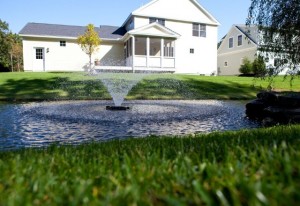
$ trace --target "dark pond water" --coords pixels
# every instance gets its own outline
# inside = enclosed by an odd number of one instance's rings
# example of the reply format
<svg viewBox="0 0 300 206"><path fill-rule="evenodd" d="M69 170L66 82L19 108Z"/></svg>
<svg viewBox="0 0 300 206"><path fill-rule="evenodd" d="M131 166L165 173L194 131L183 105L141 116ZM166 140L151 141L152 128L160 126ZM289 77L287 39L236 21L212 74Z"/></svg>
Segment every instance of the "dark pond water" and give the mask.
<svg viewBox="0 0 300 206"><path fill-rule="evenodd" d="M106 111L104 106L112 104L110 101L74 101L10 104L0 103L0 150L8 150L29 147L40 147L47 146L53 143L64 144L76 144L94 141L105 141L113 139L123 139L131 137L146 137L152 135L180 135L211 132L216 131L237 130L247 128L258 128L259 124L248 120L245 116L245 111L244 104L240 102L230 101L224 101L205 100L201 101L128 101L124 104L132 108L128 111Z"/></svg>

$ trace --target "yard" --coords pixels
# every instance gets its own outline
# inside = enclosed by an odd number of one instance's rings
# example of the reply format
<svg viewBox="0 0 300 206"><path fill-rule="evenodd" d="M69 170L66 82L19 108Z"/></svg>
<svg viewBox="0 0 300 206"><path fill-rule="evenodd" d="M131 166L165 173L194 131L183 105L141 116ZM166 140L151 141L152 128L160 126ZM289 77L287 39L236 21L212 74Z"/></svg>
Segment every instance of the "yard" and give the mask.
<svg viewBox="0 0 300 206"><path fill-rule="evenodd" d="M269 82L268 80L255 79L251 77L236 77L230 76L210 77L186 75L157 74L147 76L135 87L134 87L126 98L131 99L218 99L222 100L227 99L237 100L246 99L253 99L258 91L267 89ZM0 73L0 100L14 101L49 100L70 100L107 99L111 99L109 94L97 76L89 76L84 73ZM273 89L279 91L289 91L300 92L300 79L294 79L292 88L288 79L284 81L283 77L276 77L272 85Z"/></svg>
<svg viewBox="0 0 300 206"><path fill-rule="evenodd" d="M189 205L299 205L300 199L300 125L289 126L229 132L169 137L151 136L145 138L109 141L100 143L95 142L74 146L65 146L55 145L41 149L23 149L15 151L0 151L0 205ZM148 75L128 94L127 99L218 99L250 100L255 97L256 93L267 88L269 81L244 77L210 77L183 75ZM87 76L83 73L0 73L0 101L14 101L106 99L111 98L103 84L95 76ZM283 77L277 77L272 86L277 91L300 92L300 79L295 79L291 88L289 81L283 81Z"/></svg>

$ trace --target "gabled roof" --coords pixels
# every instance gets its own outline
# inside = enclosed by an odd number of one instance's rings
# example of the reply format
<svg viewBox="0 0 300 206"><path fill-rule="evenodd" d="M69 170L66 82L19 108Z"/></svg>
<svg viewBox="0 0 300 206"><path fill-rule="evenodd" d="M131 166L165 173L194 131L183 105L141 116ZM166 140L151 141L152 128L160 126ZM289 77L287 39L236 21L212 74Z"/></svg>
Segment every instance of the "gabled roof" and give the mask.
<svg viewBox="0 0 300 206"><path fill-rule="evenodd" d="M238 25L233 25L240 31L249 39L254 43L257 45L258 45L258 27L255 25L247 26L249 25L240 24Z"/></svg>
<svg viewBox="0 0 300 206"><path fill-rule="evenodd" d="M176 4L174 0L169 0L169 2L166 2L168 6L163 8L168 10L169 11L173 11L175 12L175 16L171 18L169 18L163 15L156 15L152 13L150 14L146 14L144 13L145 11L156 3L159 3L159 1L167 1L165 0L152 0L152 1L132 12L123 24L123 26L130 20L132 16L142 16L160 18L170 19L182 21L193 22L197 23L198 21L195 21L195 19L193 15L187 15L186 16L184 12L176 11L179 10L184 11L185 7L178 6L179 0L176 0ZM188 2L192 3L199 11L203 13L203 15L207 17L208 21L206 22L199 22L200 23L204 23L217 26L221 24L204 8L204 7L199 4L197 0L185 0Z"/></svg>
<svg viewBox="0 0 300 206"><path fill-rule="evenodd" d="M20 36L33 36L38 37L36 36L45 37L55 37L72 38L76 38L80 35L84 34L86 29L86 26L82 26L60 25L54 24L34 23L29 23L19 32ZM126 32L125 28L121 27L109 26L102 26L98 27L95 27L95 31L97 31L100 37L100 38L105 39L117 40L123 37L123 36Z"/></svg>
<svg viewBox="0 0 300 206"><path fill-rule="evenodd" d="M177 38L181 36L177 33L166 27L155 22L150 24L149 24L145 26L137 28L137 29L132 30L127 33L130 35L136 35L155 36L166 37Z"/></svg>

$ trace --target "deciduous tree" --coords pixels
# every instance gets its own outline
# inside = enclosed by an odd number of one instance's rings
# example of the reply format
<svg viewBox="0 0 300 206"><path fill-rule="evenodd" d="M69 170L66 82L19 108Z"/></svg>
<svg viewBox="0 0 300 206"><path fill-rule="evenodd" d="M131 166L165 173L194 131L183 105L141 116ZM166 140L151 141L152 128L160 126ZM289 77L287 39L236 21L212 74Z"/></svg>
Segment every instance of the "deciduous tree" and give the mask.
<svg viewBox="0 0 300 206"><path fill-rule="evenodd" d="M89 68L91 72L92 70L92 57L93 53L97 51L101 42L101 40L97 32L96 32L93 24L88 24L87 27L86 32L82 35L77 38L77 41L81 48L89 57Z"/></svg>
<svg viewBox="0 0 300 206"><path fill-rule="evenodd" d="M10 61L9 60L9 53L10 43L8 39L9 29L8 23L5 22L0 19L0 71L3 70L5 69L3 68L9 68Z"/></svg>
<svg viewBox="0 0 300 206"><path fill-rule="evenodd" d="M249 17L247 21L247 25L253 24L257 25L259 29L259 37L260 51L266 54L267 56L270 55L274 58L281 59L280 64L277 65L274 71L271 75L278 75L284 68L288 67L288 73L292 75L299 74L300 70L300 0L251 0L251 5L249 9Z"/></svg>

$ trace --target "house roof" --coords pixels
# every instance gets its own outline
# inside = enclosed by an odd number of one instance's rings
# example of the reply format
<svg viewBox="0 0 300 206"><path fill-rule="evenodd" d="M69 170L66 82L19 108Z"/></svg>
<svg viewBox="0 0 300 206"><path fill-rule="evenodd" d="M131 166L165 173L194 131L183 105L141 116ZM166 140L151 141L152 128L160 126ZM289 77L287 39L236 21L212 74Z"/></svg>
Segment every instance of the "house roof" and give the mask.
<svg viewBox="0 0 300 206"><path fill-rule="evenodd" d="M148 14L144 14L144 10L158 2L162 0L153 0L151 1L137 9L132 12L125 21L122 26L126 25L126 23L130 20L132 16L145 16L149 17L149 15ZM209 22L204 22L202 23L207 23L213 25L219 26L220 24L217 19L216 19L196 0L188 0L197 7L209 20ZM196 22L193 16L189 15L183 15L183 12L177 12L176 14L176 18L172 17L171 19L176 20L191 22ZM171 3L168 9L171 10L177 10L178 6L172 2ZM160 16L154 15L152 13L151 17L162 18L167 19L169 18L165 16L165 13L163 16L159 15ZM185 9L179 7L180 10ZM173 6L175 8L170 8ZM182 15L184 16L182 19Z"/></svg>
<svg viewBox="0 0 300 206"><path fill-rule="evenodd" d="M255 25L247 26L249 25L240 24L238 25L233 25L240 31L248 38L257 45L258 43L258 27Z"/></svg>
<svg viewBox="0 0 300 206"><path fill-rule="evenodd" d="M80 35L84 34L86 29L86 26L82 26L60 25L55 24L33 23L29 23L18 33L22 36L36 36L63 37L76 38ZM117 40L123 37L126 32L125 28L123 27L108 26L104 25L105 26L95 27L95 31L97 31L101 39L108 39Z"/></svg>

